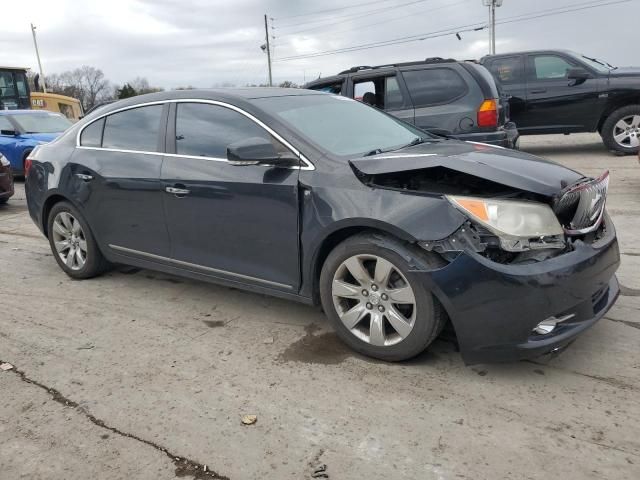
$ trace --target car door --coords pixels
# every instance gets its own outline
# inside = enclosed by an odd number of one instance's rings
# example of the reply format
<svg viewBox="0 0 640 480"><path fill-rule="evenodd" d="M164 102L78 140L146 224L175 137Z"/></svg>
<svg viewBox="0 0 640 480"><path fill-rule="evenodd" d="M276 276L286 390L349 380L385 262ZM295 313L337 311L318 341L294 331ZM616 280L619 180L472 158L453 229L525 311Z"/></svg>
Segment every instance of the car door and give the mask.
<svg viewBox="0 0 640 480"><path fill-rule="evenodd" d="M564 133L591 130L596 123L600 111L599 102L598 81L595 77L578 82L568 79L568 71L573 68L584 67L575 60L568 57L552 53L541 53L526 55L527 94L524 121L518 123L518 127L531 132L551 133L555 132Z"/></svg>
<svg viewBox="0 0 640 480"><path fill-rule="evenodd" d="M403 69L401 73L414 107L414 124L420 128L444 134L451 134L462 133L461 128L465 119L470 119L471 126L475 125L476 110L482 102L481 98L477 98L477 105L471 105L466 101L462 101L469 91L468 82L475 82L468 73L444 66L435 66L437 67ZM460 74L470 77L465 80Z"/></svg>
<svg viewBox="0 0 640 480"><path fill-rule="evenodd" d="M289 168L258 165L236 166L226 160L226 148L232 143L254 137L266 138L273 142L277 150L286 148L269 132L249 115L231 105L188 102L180 102L173 107L167 135L170 154L166 156L162 170L162 180L167 191L164 197L166 220L171 240L171 259L184 268L234 281L291 292L298 290L300 280L298 218L298 167Z"/></svg>
<svg viewBox="0 0 640 480"><path fill-rule="evenodd" d="M414 109L405 87L401 80L395 72L391 73L386 72L385 74L376 76L366 75L356 76L352 77L351 98L368 103L372 103L368 99L373 100L373 105L385 111L394 116L410 123L414 123ZM370 94L365 101L365 96L368 92Z"/></svg>
<svg viewBox="0 0 640 480"><path fill-rule="evenodd" d="M126 255L144 257L155 255L165 257L169 255L169 240L162 203L164 194L160 179L168 105L159 104L128 109L99 119L89 124L80 132L80 145L73 154L67 176L67 190L73 192L75 202L80 206L101 245Z"/></svg>
<svg viewBox="0 0 640 480"><path fill-rule="evenodd" d="M495 80L500 93L508 96L509 108L509 119L514 122L519 129L522 125L526 125L526 105L527 87L525 74L524 59L522 55L509 56L499 57L491 59L487 62L487 66L491 72Z"/></svg>

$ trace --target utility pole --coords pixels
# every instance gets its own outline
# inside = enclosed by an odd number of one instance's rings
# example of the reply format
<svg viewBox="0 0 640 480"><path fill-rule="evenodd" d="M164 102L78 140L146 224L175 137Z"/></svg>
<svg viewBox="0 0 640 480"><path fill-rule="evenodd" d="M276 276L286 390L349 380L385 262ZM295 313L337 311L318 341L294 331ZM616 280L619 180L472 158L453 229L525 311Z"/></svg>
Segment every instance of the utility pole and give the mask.
<svg viewBox="0 0 640 480"><path fill-rule="evenodd" d="M268 18L266 14L264 16L265 31L266 39L266 50L268 62L269 86L272 87L272 69L271 54L269 34L268 25Z"/></svg>
<svg viewBox="0 0 640 480"><path fill-rule="evenodd" d="M40 57L39 52L36 36L36 26L32 24L31 23L31 27L34 44L39 68L40 77L42 84L44 94L45 93L47 93L45 79L43 71Z"/></svg>
<svg viewBox="0 0 640 480"><path fill-rule="evenodd" d="M496 7L502 6L503 0L483 0L483 4L489 8L489 24L490 46L490 54L493 55L496 53L495 43L495 25L496 21L495 12Z"/></svg>

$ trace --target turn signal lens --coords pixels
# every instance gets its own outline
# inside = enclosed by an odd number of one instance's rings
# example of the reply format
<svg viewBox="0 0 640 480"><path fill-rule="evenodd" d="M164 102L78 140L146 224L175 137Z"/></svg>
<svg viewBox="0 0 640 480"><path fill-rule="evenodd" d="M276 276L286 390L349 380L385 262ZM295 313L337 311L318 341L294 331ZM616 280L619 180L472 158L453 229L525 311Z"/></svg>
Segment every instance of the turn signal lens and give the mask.
<svg viewBox="0 0 640 480"><path fill-rule="evenodd" d="M32 165L32 161L31 158L27 157L24 161L24 176L27 177L29 171Z"/></svg>
<svg viewBox="0 0 640 480"><path fill-rule="evenodd" d="M490 99L484 101L481 105L477 113L477 120L478 126L483 127L497 127L498 123L498 105L496 99Z"/></svg>

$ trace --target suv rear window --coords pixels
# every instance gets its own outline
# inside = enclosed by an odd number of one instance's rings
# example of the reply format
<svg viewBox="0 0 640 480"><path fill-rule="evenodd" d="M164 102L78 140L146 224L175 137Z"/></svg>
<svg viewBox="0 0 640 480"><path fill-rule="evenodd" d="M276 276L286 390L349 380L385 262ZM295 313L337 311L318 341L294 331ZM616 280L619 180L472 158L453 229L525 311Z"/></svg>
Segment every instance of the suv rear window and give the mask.
<svg viewBox="0 0 640 480"><path fill-rule="evenodd" d="M448 103L466 94L467 90L467 86L463 78L456 72L449 68L430 68L421 70L403 71L402 74L410 94L416 107L443 104Z"/></svg>

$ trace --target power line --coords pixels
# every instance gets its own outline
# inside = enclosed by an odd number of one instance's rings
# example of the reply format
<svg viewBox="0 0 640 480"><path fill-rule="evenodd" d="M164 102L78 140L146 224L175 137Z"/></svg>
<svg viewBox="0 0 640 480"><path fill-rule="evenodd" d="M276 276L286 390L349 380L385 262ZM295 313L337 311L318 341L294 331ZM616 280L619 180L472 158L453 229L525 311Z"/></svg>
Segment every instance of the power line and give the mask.
<svg viewBox="0 0 640 480"><path fill-rule="evenodd" d="M286 61L324 56L382 47L418 41L466 32L483 30L487 28L487 24L483 22L431 32L402 37L376 42L337 49L318 52L302 55L297 55L281 58L275 61ZM503 24L512 23L545 17L555 14L560 14L589 9L603 6L627 3L633 0L614 0L608 2L593 4L593 5L575 4L562 7L513 16L497 22L495 24Z"/></svg>
<svg viewBox="0 0 640 480"><path fill-rule="evenodd" d="M393 9L403 7L425 2L433 0L412 0L412 1L376 9L366 12L359 12L341 16L333 16L331 17L304 22L274 27L277 30L300 26L308 24L316 24L321 23L321 25L317 25L300 30L288 33L286 34L289 35L324 28L328 25L333 25L337 23L343 23L352 20L378 14Z"/></svg>

